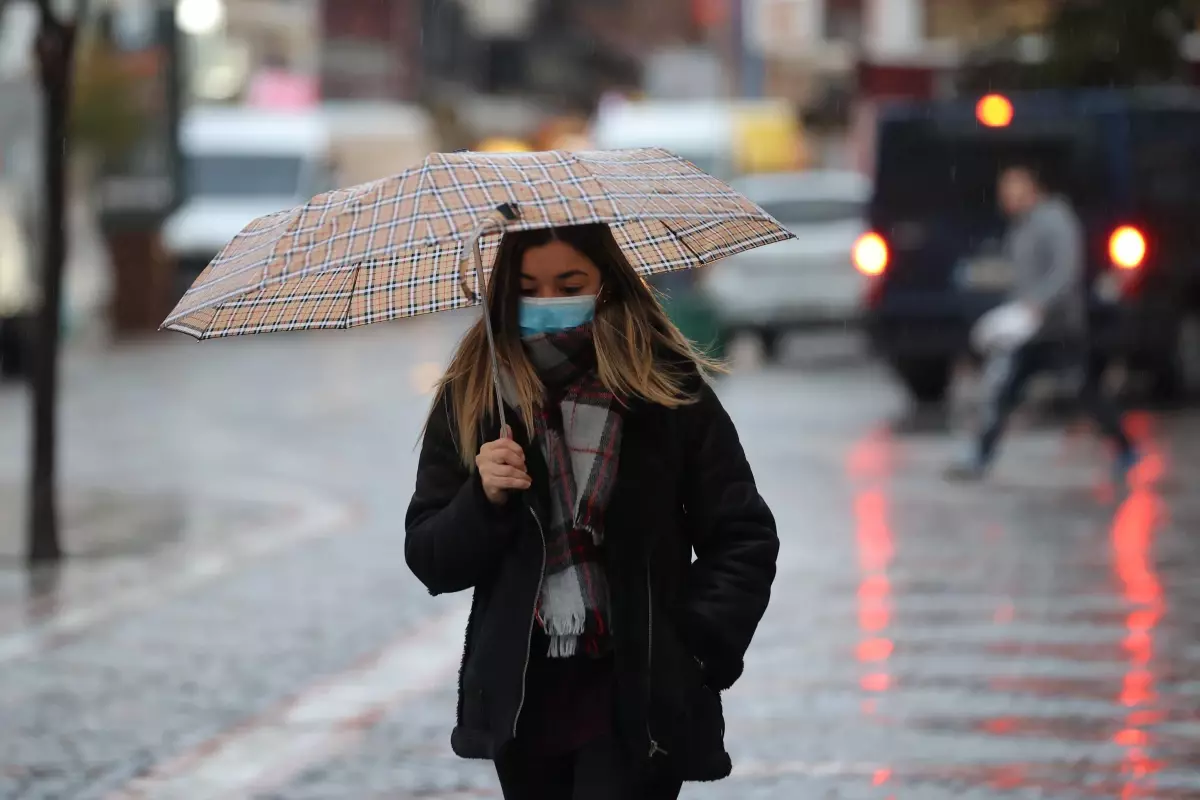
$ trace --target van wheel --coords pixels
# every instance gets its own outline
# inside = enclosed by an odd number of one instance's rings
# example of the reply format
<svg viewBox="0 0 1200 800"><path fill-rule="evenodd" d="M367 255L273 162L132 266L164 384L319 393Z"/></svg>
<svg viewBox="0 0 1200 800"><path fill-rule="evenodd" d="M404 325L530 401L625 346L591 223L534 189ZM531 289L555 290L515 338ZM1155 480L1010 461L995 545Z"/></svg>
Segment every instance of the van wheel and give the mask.
<svg viewBox="0 0 1200 800"><path fill-rule="evenodd" d="M764 328L759 330L758 335L760 341L761 349L764 361L771 364L778 363L781 353L782 336L781 331L775 328Z"/></svg>
<svg viewBox="0 0 1200 800"><path fill-rule="evenodd" d="M0 319L0 382L8 382L20 380L28 376L29 366L29 353L27 347L26 337L22 335L22 326L17 318Z"/></svg>
<svg viewBox="0 0 1200 800"><path fill-rule="evenodd" d="M949 388L952 373L951 360L931 358L929 359L903 359L892 362L892 368L911 396L919 404L925 405L940 404L945 401Z"/></svg>

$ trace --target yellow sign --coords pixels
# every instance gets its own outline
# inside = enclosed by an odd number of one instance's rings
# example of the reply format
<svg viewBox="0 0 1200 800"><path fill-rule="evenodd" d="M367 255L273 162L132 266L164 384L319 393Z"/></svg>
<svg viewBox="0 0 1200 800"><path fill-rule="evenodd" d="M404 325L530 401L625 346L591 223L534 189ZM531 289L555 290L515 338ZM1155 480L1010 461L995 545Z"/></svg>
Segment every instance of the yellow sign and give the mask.
<svg viewBox="0 0 1200 800"><path fill-rule="evenodd" d="M525 142L518 139L498 137L483 140L476 149L477 152L492 153L523 152L531 152L532 148Z"/></svg>
<svg viewBox="0 0 1200 800"><path fill-rule="evenodd" d="M736 110L734 118L734 136L735 158L740 172L747 173L780 172L797 170L805 167L807 162L801 127L790 108L781 105L768 107Z"/></svg>

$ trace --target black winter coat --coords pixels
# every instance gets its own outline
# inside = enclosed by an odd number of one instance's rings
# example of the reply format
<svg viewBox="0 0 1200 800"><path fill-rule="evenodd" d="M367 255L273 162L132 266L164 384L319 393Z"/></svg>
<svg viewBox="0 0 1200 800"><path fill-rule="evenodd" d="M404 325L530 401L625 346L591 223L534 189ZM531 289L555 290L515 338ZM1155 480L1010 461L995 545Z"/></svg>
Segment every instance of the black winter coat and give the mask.
<svg viewBox="0 0 1200 800"><path fill-rule="evenodd" d="M779 547L774 518L758 491L734 426L711 387L696 375L697 403L674 409L637 401L626 410L617 479L606 517L605 565L610 586L616 681L616 732L645 767L652 762L683 780L714 780L729 776L732 764L723 744L724 723L720 694L740 677L745 653L768 603ZM535 491L525 491L500 508L487 501L478 474L465 468L455 443L448 399L443 397L431 414L420 457L415 492L406 516L406 563L433 595L474 589L460 676L457 721L451 740L453 751L464 758L492 759L514 736L524 700L530 638L544 569L543 513ZM547 483L545 461L519 425L513 428L535 487ZM485 425L484 442L498 438L498 424Z"/></svg>

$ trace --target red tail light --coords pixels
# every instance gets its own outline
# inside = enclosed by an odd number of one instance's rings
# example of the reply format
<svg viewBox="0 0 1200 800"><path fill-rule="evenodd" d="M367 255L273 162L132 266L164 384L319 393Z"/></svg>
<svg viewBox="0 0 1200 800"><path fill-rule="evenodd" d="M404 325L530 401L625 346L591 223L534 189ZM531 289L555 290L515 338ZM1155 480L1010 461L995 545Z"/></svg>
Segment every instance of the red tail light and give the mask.
<svg viewBox="0 0 1200 800"><path fill-rule="evenodd" d="M869 232L864 234L855 242L852 253L853 261L856 269L861 273L868 276L879 276L885 272L889 263L890 255L886 241L878 233Z"/></svg>
<svg viewBox="0 0 1200 800"><path fill-rule="evenodd" d="M1121 226L1114 231L1110 237L1109 244L1109 255L1115 267L1125 270L1134 270L1140 268L1145 260L1148 247L1146 239L1142 232L1133 226Z"/></svg>
<svg viewBox="0 0 1200 800"><path fill-rule="evenodd" d="M979 122L985 126L993 128L999 128L1006 127L1011 124L1014 114L1014 109L1011 101L1005 96L998 94L988 94L979 100L976 107L976 116Z"/></svg>

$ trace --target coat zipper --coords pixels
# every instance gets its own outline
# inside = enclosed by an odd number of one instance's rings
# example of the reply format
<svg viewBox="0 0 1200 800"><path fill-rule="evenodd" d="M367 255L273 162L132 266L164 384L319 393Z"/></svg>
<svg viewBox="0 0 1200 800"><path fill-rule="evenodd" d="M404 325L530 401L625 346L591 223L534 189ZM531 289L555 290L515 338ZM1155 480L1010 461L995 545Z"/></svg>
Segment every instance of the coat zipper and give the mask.
<svg viewBox="0 0 1200 800"><path fill-rule="evenodd" d="M517 734L517 730L521 713L526 699L526 682L528 669L530 661L530 649L532 645L532 636L537 617L537 606L540 599L540 595L545 576L546 560L546 541L543 527L536 513L532 507L527 507L537 526L542 543L542 554L541 569L530 620L525 659L522 674L521 696L513 724L512 734L515 740Z"/></svg>
<svg viewBox="0 0 1200 800"><path fill-rule="evenodd" d="M652 760L656 754L669 755L668 751L660 747L654 737L650 726L650 722L653 676L653 632L654 626L652 582L649 559L648 557L646 570L648 635L647 648L647 691L646 714L646 730L649 742L649 750L648 755Z"/></svg>

